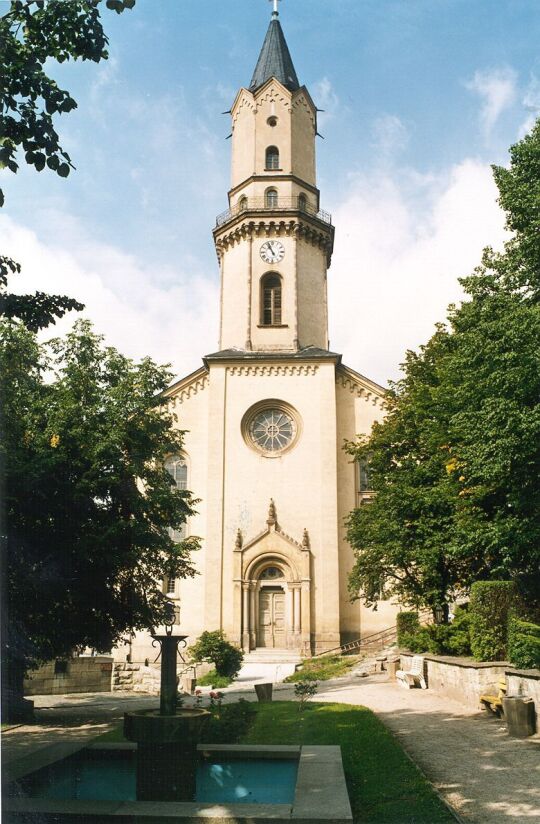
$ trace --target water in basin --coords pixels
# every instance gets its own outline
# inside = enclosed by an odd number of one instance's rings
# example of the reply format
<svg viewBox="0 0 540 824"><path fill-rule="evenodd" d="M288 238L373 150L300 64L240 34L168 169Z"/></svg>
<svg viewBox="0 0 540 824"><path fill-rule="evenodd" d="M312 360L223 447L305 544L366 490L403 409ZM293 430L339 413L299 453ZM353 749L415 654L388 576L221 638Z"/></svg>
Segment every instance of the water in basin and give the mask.
<svg viewBox="0 0 540 824"><path fill-rule="evenodd" d="M136 800L136 780L135 753L131 751L115 752L93 751L83 751L36 772L19 783L17 794L38 798L88 800ZM221 756L212 760L202 760L198 767L196 801L211 803L293 803L298 761L291 759L261 759L239 758L229 759Z"/></svg>

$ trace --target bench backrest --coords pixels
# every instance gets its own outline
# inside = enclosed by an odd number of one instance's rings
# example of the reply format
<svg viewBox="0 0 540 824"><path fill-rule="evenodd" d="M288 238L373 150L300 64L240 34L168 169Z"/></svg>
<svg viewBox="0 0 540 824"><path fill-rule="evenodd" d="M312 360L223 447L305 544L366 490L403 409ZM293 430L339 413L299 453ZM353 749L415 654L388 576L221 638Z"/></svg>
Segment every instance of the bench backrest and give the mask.
<svg viewBox="0 0 540 824"><path fill-rule="evenodd" d="M412 659L411 668L410 672L416 675L423 674L424 668L424 658L421 656L414 656Z"/></svg>

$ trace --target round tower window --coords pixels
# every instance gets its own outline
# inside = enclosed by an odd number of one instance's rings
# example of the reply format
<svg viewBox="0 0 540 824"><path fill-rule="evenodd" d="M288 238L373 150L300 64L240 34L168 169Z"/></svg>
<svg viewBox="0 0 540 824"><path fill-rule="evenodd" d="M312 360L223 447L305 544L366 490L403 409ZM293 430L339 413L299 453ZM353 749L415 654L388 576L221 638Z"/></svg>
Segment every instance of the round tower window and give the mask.
<svg viewBox="0 0 540 824"><path fill-rule="evenodd" d="M292 447L298 437L299 429L299 418L296 412L288 405L278 401L268 401L251 408L244 416L242 423L243 434L247 444L266 457L277 457Z"/></svg>
<svg viewBox="0 0 540 824"><path fill-rule="evenodd" d="M267 119L267 124L272 127L276 127L278 121L277 118L278 117L272 116Z"/></svg>

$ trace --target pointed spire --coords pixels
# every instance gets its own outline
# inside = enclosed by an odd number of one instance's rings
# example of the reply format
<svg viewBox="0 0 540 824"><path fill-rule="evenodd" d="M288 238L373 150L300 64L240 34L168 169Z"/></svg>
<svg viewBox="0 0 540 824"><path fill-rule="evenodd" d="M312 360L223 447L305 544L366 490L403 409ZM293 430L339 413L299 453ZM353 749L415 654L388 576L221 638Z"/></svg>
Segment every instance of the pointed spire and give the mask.
<svg viewBox="0 0 540 824"><path fill-rule="evenodd" d="M270 78L274 77L291 92L297 90L300 86L278 16L277 3L274 3L274 9L267 33L257 63L249 88L253 93Z"/></svg>

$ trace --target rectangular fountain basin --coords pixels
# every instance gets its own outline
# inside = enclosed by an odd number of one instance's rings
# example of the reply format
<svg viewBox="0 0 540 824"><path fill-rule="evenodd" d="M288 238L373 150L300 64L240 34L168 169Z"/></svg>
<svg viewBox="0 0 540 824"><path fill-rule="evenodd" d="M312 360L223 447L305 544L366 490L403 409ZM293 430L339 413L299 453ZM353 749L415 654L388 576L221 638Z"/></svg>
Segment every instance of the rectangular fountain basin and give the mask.
<svg viewBox="0 0 540 824"><path fill-rule="evenodd" d="M336 746L199 745L199 750L204 757L197 778L197 800L193 802L143 802L135 800L135 744L97 743L74 751L72 745L62 758L57 745L49 761L42 751L37 763L10 767L11 778L17 780L4 795L4 812L11 822L23 821L28 813L37 813L41 824L105 824L109 822L116 824L161 824L174 819L183 823L204 821L208 824L245 824L267 820L343 824L353 822L344 777L340 748Z"/></svg>

